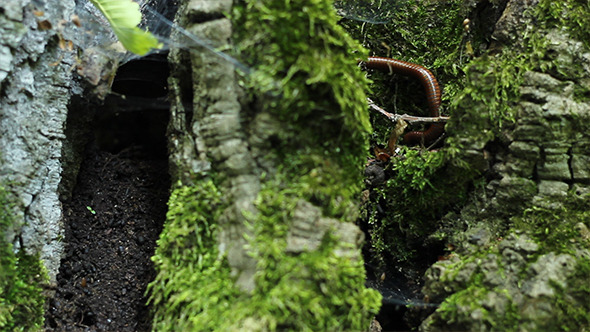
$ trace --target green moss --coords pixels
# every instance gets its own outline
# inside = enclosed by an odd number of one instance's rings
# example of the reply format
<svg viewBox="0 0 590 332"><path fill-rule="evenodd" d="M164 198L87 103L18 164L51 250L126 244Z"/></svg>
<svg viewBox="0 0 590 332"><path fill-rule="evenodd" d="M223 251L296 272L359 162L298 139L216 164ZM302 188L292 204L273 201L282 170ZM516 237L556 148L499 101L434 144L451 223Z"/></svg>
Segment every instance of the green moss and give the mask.
<svg viewBox="0 0 590 332"><path fill-rule="evenodd" d="M370 129L365 93L368 81L357 65L358 60L367 54L337 24L337 18L332 7L332 1L318 0L300 1L241 1L234 11L234 24L240 27L235 35L241 59L255 70L254 79L248 82L249 91L263 101L260 105L279 119L283 129L274 153L283 161L280 177L288 182L287 186L300 198L308 200L321 208L326 216L352 222L357 215L355 202L361 187L362 167L367 149L367 135Z"/></svg>
<svg viewBox="0 0 590 332"><path fill-rule="evenodd" d="M511 296L511 291L497 287L491 287L482 281L487 273L493 272L476 269L469 280L454 284L455 291L445 299L431 319L427 321L429 326L436 329L447 328L462 330L467 329L473 329L477 326L486 326L492 330L513 331L521 331L523 327L527 329L550 331L577 331L580 326L587 326L590 322L590 305L587 300L590 295L590 288L587 282L587 278L590 272L590 265L588 259L578 258L575 273L568 276L565 287L552 280L549 282L556 292L549 298L542 297L533 299L526 297L517 304ZM527 315L523 317L523 312L528 310L538 304L544 308L551 307L551 312L543 312L536 316ZM460 264L450 270L455 274L465 265ZM528 262L534 262L535 258L531 256ZM507 266L499 265L500 270ZM499 252L494 254L500 256Z"/></svg>
<svg viewBox="0 0 590 332"><path fill-rule="evenodd" d="M570 276L567 281L567 286L563 287L554 283L553 286L557 292L557 296L555 297L554 304L557 309L555 313L555 318L550 321L547 330L573 331L577 331L583 326L590 326L590 301L587 300L590 298L590 285L588 282L588 276L590 276L590 260L586 259L579 259L576 268L575 273Z"/></svg>
<svg viewBox="0 0 590 332"><path fill-rule="evenodd" d="M513 331L519 331L518 314L518 309L514 304L507 290L497 289L490 290L480 284L472 283L469 287L454 294L445 300L438 311L443 319L451 326L455 326L461 330L460 326L465 326L465 322L472 320L476 316L483 326L487 326L490 330ZM501 311L497 311L493 308L480 306L482 302L486 302L492 292L502 299L496 301L502 301L504 306Z"/></svg>
<svg viewBox="0 0 590 332"><path fill-rule="evenodd" d="M224 188L210 179L193 179L191 186L180 186L171 195L166 225L162 233L154 260L158 275L148 289L155 312L154 330L285 330L304 331L327 330L361 330L366 328L378 310L381 298L378 292L366 288L364 268L359 252L340 243L329 231L316 250L295 254L286 252L286 240L295 206L299 200L305 200L320 208L324 216L351 223L357 216L356 200L361 187L361 177L370 126L365 101L366 79L358 68L354 50L361 58L365 52L339 27L330 1L316 0L252 1L236 1L232 16L239 59L254 70L244 83L256 111L268 112L281 122L281 132L273 140L272 160L281 162L269 177L262 176L262 187L256 202L257 214L246 214L252 231L247 236L249 253L257 262L254 289L248 294L236 288L229 264L217 247L217 221L224 208L222 201ZM350 249L353 257L341 254Z"/></svg>
<svg viewBox="0 0 590 332"><path fill-rule="evenodd" d="M182 186L174 190L170 197L166 223L158 243L158 247L153 259L158 275L148 288L149 300L154 309L154 330L163 331L195 330L197 329L208 330L217 329L221 317L228 314L221 309L230 307L240 294L229 275L229 268L225 259L219 256L216 246L217 219L221 205L221 194L210 179L196 180L193 186Z"/></svg>
<svg viewBox="0 0 590 332"><path fill-rule="evenodd" d="M444 265L445 271L441 277L441 282L444 282L446 292L452 293L441 303L434 316L427 321L431 328L437 329L448 328L460 330L473 328L472 322L477 321L476 326L486 326L491 330L518 331L519 323L518 309L511 298L510 291L499 286L492 286L486 282L486 274L491 273L497 273L503 275L505 266L501 263L501 256L497 246L493 245L467 257L456 257L454 263ZM482 265L488 264L493 257L497 257L498 265L492 272ZM470 271L466 278L466 271Z"/></svg>
<svg viewBox="0 0 590 332"><path fill-rule="evenodd" d="M159 331L176 330L231 330L264 328L271 330L315 331L320 330L361 330L367 327L379 308L381 298L378 292L364 288L365 275L362 261L339 255L337 239L328 234L323 240L319 249L297 255L285 254L286 238L295 205L298 199L316 191L306 191L305 187L313 184L323 174L313 175L296 177L289 181L278 175L274 181L268 181L262 189L257 202L258 214L252 217L253 236L250 240L250 254L258 261L255 290L250 294L245 294L236 288L225 258L219 255L216 245L216 221L222 208L221 194L212 181L206 179L195 181L193 186L183 186L173 191L170 200L166 226L159 241L154 261L159 275L149 286L150 300L155 310L154 329ZM336 215L343 213L336 207Z"/></svg>
<svg viewBox="0 0 590 332"><path fill-rule="evenodd" d="M248 85L251 93L264 101L261 106L276 115L284 124L281 152L283 156L297 154L300 148L312 146L325 151L342 167L348 168L350 172L355 172L363 161L367 137L370 127L365 95L367 80L357 66L358 59L365 56L365 52L336 24L337 18L332 7L332 1L326 0L284 1L240 1L233 12L234 25L239 27L235 34L240 58L256 71Z"/></svg>
<svg viewBox="0 0 590 332"><path fill-rule="evenodd" d="M418 249L417 244L438 227L436 222L453 207L459 205L466 197L469 186L479 173L465 160L463 146L456 144L447 144L442 150L432 153L404 147L397 157L392 158L387 171L391 178L381 187L375 189L373 205L379 204L380 209L367 210L370 225L371 245L378 256L390 254L398 260L411 261ZM358 39L362 40L374 55L391 57L423 65L433 72L444 89L443 98L443 113L447 113L447 101L452 99L464 89L463 73L461 69L470 58L465 52L467 38L462 23L468 13L463 1L411 1L398 2L396 8L390 8L387 24L371 25L345 19L342 24ZM428 108L425 102L423 86L417 80L372 71L371 77L374 81L372 99L389 111L423 115ZM386 120L380 115L376 115L371 118L375 129L374 143L382 143L392 130ZM471 39L471 44L481 39Z"/></svg>
<svg viewBox="0 0 590 332"><path fill-rule="evenodd" d="M7 242L7 231L15 225L12 216L12 210L13 206L7 197L4 187L0 187L0 330L7 331L18 331L41 330L44 320L44 311L43 307L45 299L42 293L41 283L46 282L47 276L43 265L38 256L28 255L22 250L15 254L11 243Z"/></svg>
<svg viewBox="0 0 590 332"><path fill-rule="evenodd" d="M457 167L450 164L447 159L448 155L443 152L426 152L404 147L400 152L403 158L392 158L390 167L391 177L384 185L373 190L377 193L375 200L380 206L382 211L373 210L370 218L372 247L380 255L386 253L391 254L399 261L411 261L418 252L417 243L423 241L417 240L427 236L435 231L437 227L437 220L449 211L449 207L460 204L466 197L468 184L475 175L472 170Z"/></svg>
<svg viewBox="0 0 590 332"><path fill-rule="evenodd" d="M373 316L379 311L381 297L377 291L364 288L365 277L363 264L360 259L339 254L338 250L342 245L328 232L323 239L318 249L297 254L285 253L286 239L299 193L299 180L277 192L277 185L284 186L284 181L278 180L267 184L261 191L257 204L260 214L253 225L254 234L252 255L257 259L260 272L256 279L257 287L253 297L253 303L258 306L254 312L267 322L271 330L315 331L322 330L334 331L341 330L362 330L368 327Z"/></svg>
<svg viewBox="0 0 590 332"><path fill-rule="evenodd" d="M544 24L548 27L556 27L566 31L570 37L582 43L587 50L590 49L590 28L587 23L590 19L590 9L586 1L580 0L559 1L541 0L536 8L536 16L544 18ZM546 55L554 64L551 69L554 77L566 80L579 80L586 71L583 66L584 61L580 59L575 59L561 58L559 53L553 52ZM590 98L590 86L587 83L583 84L578 84L574 87L576 99L581 102L587 102Z"/></svg>
<svg viewBox="0 0 590 332"><path fill-rule="evenodd" d="M364 269L361 262L338 256L337 239L327 235L319 249L297 255L285 254L286 238L295 204L302 199L322 208L323 217L335 218L343 222L353 222L357 216L356 200L361 188L362 167L367 149L367 135L370 129L365 95L367 80L356 64L367 53L338 26L331 0L285 0L281 1L240 1L234 13L235 25L240 27L235 36L239 47L240 57L257 72L248 86L251 93L262 99L262 108L279 118L284 129L275 152L283 162L271 180L267 179L258 199L259 214L252 220L255 236L251 241L252 253L259 263L256 289L251 303L256 308L258 315L271 329L304 330L364 330L380 306L380 295L375 291L364 288Z"/></svg>
<svg viewBox="0 0 590 332"><path fill-rule="evenodd" d="M369 49L371 55L389 57L422 65L431 70L444 90L442 112L446 114L445 105L461 87L462 67L469 58L465 53L465 44L466 40L462 24L466 14L462 0L444 1L410 1L395 1L371 3L370 7L378 7L387 24L369 24L359 21L345 19L340 23L358 40ZM392 112L426 115L428 107L424 97L424 89L418 80L398 75L391 75L379 72L371 72L370 76L373 81L371 97L377 104ZM375 130L374 140L380 143L389 136L389 123L380 115L372 117L372 123ZM349 7L354 6L357 1L353 0L340 1L350 3ZM361 18L367 13L360 13Z"/></svg>
<svg viewBox="0 0 590 332"><path fill-rule="evenodd" d="M506 142L504 133L510 132L517 119L524 75L528 70L545 73L580 84L580 61L569 66L552 51L545 35L548 30L565 26L573 36L587 45L589 27L586 23L589 11L586 1L542 1L524 16L536 23L522 32L523 39L516 44L473 59L466 65L456 57L438 56L448 62L434 71L445 89L443 105L452 119L446 126L447 137L444 148L436 152L408 152L407 148L401 150L401 160L394 160L391 169L391 180L376 190L379 195L375 200L385 212L374 211L370 219L372 230L372 244L378 252L390 253L398 260L411 260L428 233L440 227L447 228L439 231L462 233L464 224L443 225L445 211L458 211L466 206L468 191L489 180L479 178L475 159L469 154L488 147L501 146ZM483 282L489 272L479 265L490 254L498 260L498 267L492 270L503 278L527 275L526 265L521 271L508 271L508 265L501 262L502 254L497 246L491 245L447 264L436 293L442 297L449 295L430 322L432 329L469 329L475 317L489 330L516 330L524 321L508 291ZM507 177L495 197L503 212L489 211L473 213L478 217L466 221L473 224L482 222L489 226L494 219L502 224L495 237L518 231L530 235L542 250L533 255L525 256L526 264L534 263L537 256L552 252L580 255L578 251L588 249L588 243L574 226L581 221L588 227L588 197L571 197L562 202L545 202L553 208L544 208L540 205L527 209L537 191L536 183L529 178ZM571 330L588 323L587 302L580 305L587 297L588 287L580 285L587 281L587 259L579 258L578 273L569 278L567 287L553 299L556 311L551 313L548 321L532 322L546 330ZM416 61L409 54L416 45L413 34L407 41L403 36L396 39L394 52L405 50L397 57L436 68L435 64L426 60ZM383 90L379 86L375 91L381 98L378 104L385 105L392 95L413 95L412 91ZM489 296L500 297L505 306L500 309L485 307ZM565 133L570 141L574 138L573 131L584 132L585 121L572 121L574 129ZM370 37L376 43L400 32L392 29ZM414 101L400 103L398 98L398 114L412 109L411 103L427 109ZM588 100L588 91L584 88L575 91L578 100ZM460 68L458 76L445 76L448 72L441 68ZM425 12L414 5L409 13ZM439 13L432 13L430 21L435 20ZM381 85L388 82L377 78L376 82ZM481 210L477 204L470 201L469 205ZM562 136L550 138L554 141L563 140ZM387 137L387 133L378 133L377 137ZM420 91L419 86L409 90ZM374 126L380 131L384 127ZM505 222L510 218L513 224ZM556 134L548 130L548 135ZM483 207L490 202L482 202Z"/></svg>
<svg viewBox="0 0 590 332"><path fill-rule="evenodd" d="M590 273L590 262L581 251L590 249L590 243L575 224L582 223L590 226L590 196L577 196L572 193L568 198L562 199L558 206L553 205L545 208L538 206L523 211L521 215L513 218L514 224L507 232L511 234L521 233L530 237L540 248L533 253L522 255L523 261L519 263L509 258L503 248L519 252L519 247L513 244L508 246L502 242L493 242L489 246L478 248L467 256L454 257L451 261L445 263L438 287L444 287L444 291L439 289L437 295L443 297L447 295L430 324L439 327L443 326L459 329L473 328L473 313L477 311L478 324L484 324L494 330L516 331L525 324L546 330L575 331L578 327L587 325L590 320L588 297L590 290L587 280ZM565 253L577 258L575 271L567 276L566 287L552 279L549 284L555 289L555 296L531 299L526 296L518 306L510 296L511 292L502 289L505 285L495 286L485 280L496 280L493 274L498 274L497 280L507 281L507 276L518 279L519 286L531 278L530 265L540 257L549 253L560 254ZM545 306L552 306L551 312L544 316L521 316L528 306L534 307L537 302ZM501 311L490 307L491 303L501 306ZM497 264L489 264L495 258ZM510 235L515 239L519 236Z"/></svg>
<svg viewBox="0 0 590 332"><path fill-rule="evenodd" d="M289 185L298 198L303 198L322 208L325 216L351 222L355 221L357 216L357 206L355 202L361 189L360 171L358 165L347 165L341 167L331 154L319 149L303 149L297 155L285 157L285 163L277 177L283 179L286 184L281 185ZM350 173L352 169L355 173Z"/></svg>
<svg viewBox="0 0 590 332"><path fill-rule="evenodd" d="M450 105L451 121L447 124L446 129L450 136L446 143L460 150L471 146L481 148L498 136L503 129L515 122L517 107L515 107L520 97L520 90L525 72L547 66L542 60L547 44L544 38L531 30L524 40L522 48L505 48L500 54L492 56L486 55L476 58L464 69L466 74L465 86L455 97Z"/></svg>
<svg viewBox="0 0 590 332"><path fill-rule="evenodd" d="M386 213L371 212L372 242L377 252L391 252L395 257L412 258L416 249L411 243L423 243L420 239L441 226L438 220L449 211L458 211L465 202L469 192L481 178L478 170L488 166L481 151L489 144L504 139L504 133L514 125L521 100L520 91L526 71L537 71L559 76L576 78L582 70L575 69L582 61L574 62L568 67L548 51L549 44L542 32L565 24L568 16L562 13L573 12L574 22L567 22L571 32L588 13L580 1L562 2L541 1L542 5L526 13L526 19L534 20L535 24L522 31L523 39L516 45L473 58L464 55L465 43L470 42L477 50L477 45L489 42L483 33L475 30L468 39L461 29L461 23L467 13L462 1L434 2L403 2L396 10L391 23L373 26L345 24L356 31L356 37L363 38L377 55L387 55L422 64L433 71L444 88L443 105L451 119L445 128L447 136L444 147L430 156L425 152L415 153L407 149L401 150L399 159L393 160L391 180L378 190L377 201ZM421 113L411 108L427 109L412 96L419 95L423 100L423 92L420 86L396 77L373 75L376 85L377 103L400 113ZM537 190L533 180L513 178L513 197L499 197L511 206L510 213L521 213L523 204L529 201ZM373 119L377 139L388 137L389 129L380 115L376 115ZM576 93L586 98L587 90ZM573 126L581 126L585 121L574 122ZM386 50L379 42L389 46ZM391 96L397 96L393 104ZM411 86L404 90L398 87ZM423 24L430 28L425 30Z"/></svg>
<svg viewBox="0 0 590 332"><path fill-rule="evenodd" d="M590 20L590 9L588 6L588 2L583 0L574 0L557 2L548 0L544 0L539 2L537 7L540 14L546 19L548 23L554 26L561 26L565 27L572 37L586 44L586 47L590 47L590 27L588 27L588 23Z"/></svg>
<svg viewBox="0 0 590 332"><path fill-rule="evenodd" d="M586 248L590 249L590 242L583 240L583 236L576 225L581 222L590 228L590 194L580 196L570 193L568 197L560 199L559 203L555 204L554 199L546 199L545 204L538 204L525 210L521 216L515 217L512 220L514 228L525 231L533 236L538 243L542 243L545 252L555 251L553 252L575 254L577 247L576 243Z"/></svg>

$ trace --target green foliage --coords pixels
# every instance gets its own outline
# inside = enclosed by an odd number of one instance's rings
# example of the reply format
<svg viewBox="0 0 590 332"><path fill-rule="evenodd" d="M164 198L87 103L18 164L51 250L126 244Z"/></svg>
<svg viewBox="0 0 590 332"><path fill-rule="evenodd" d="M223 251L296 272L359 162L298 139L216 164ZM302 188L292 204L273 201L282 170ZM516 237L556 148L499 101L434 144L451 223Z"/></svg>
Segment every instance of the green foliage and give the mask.
<svg viewBox="0 0 590 332"><path fill-rule="evenodd" d="M466 326L466 321L472 320L471 315L482 317L481 321L492 330L511 331L520 331L518 319L519 319L518 308L512 301L507 290L494 289L496 296L501 296L506 303L506 307L502 312L497 312L492 308L487 308L480 305L488 298L491 291L479 282L472 282L469 287L457 292L450 296L443 302L438 310L441 318L450 326L461 329L461 326Z"/></svg>
<svg viewBox="0 0 590 332"><path fill-rule="evenodd" d="M6 242L7 230L13 226L12 207L8 199L4 188L0 186L0 331L19 331L40 330L43 325L44 306L45 298L41 293L42 289L39 285L47 279L44 267L37 256L28 255L22 250L15 254L11 243Z"/></svg>
<svg viewBox="0 0 590 332"><path fill-rule="evenodd" d="M355 201L360 190L363 163L367 147L366 137L370 128L365 95L367 80L356 64L366 53L338 26L331 0L310 0L256 1L240 1L234 12L234 19L240 56L248 65L256 69L255 79L249 85L251 92L263 101L263 108L276 116L282 123L284 130L280 137L279 158L284 163L260 192L257 206L260 212L253 220L254 237L251 241L252 254L258 261L257 287L254 293L252 303L256 317L272 330L312 331L317 330L361 330L367 327L380 305L380 295L375 291L366 289L364 285L364 269L361 262L337 256L338 240L327 236L319 249L297 255L285 254L286 238L295 204L300 198L322 208L323 216L350 222L357 217Z"/></svg>
<svg viewBox="0 0 590 332"><path fill-rule="evenodd" d="M518 307L514 303L508 290L502 285L492 285L485 280L489 274L505 275L504 269L510 268L502 263L500 250L497 243L493 243L488 247L480 247L478 251L465 257L455 256L443 263L444 268L440 279L444 288L444 293L448 294L430 321L426 320L431 328L438 329L442 327L459 330L472 328L472 323L476 316L479 325L489 326L491 330L512 331L518 331L519 323ZM497 260L498 265L490 269L489 265L493 260Z"/></svg>
<svg viewBox="0 0 590 332"><path fill-rule="evenodd" d="M567 31L575 38L581 42L585 43L586 47L590 47L590 28L587 23L590 22L590 4L585 0L554 1L548 0L541 0L537 6L538 12L549 22L553 25L566 27Z"/></svg>
<svg viewBox="0 0 590 332"><path fill-rule="evenodd" d="M502 257L501 253L495 247L490 250L481 251L467 258L461 258L460 263L453 266L448 266L444 276L446 288L453 290L451 295L447 297L437 310L433 320L427 322L434 329L448 328L461 330L473 328L474 317L478 317L478 325L482 324L488 326L493 330L510 331L521 331L524 325L528 329L550 331L578 331L580 326L587 326L590 322L590 303L587 299L590 295L590 286L587 279L590 274L590 261L586 258L577 258L575 271L567 277L565 287L554 280L549 280L549 283L556 293L549 297L531 298L527 296L518 303L510 296L511 292L501 286L493 287L484 282L488 274L495 273L503 275L503 269L511 268L508 263L498 259L499 265L494 271L476 268L467 280L454 281L460 275L464 277L466 266L472 264L479 264L488 257L493 256ZM545 312L538 317L523 313L529 308L536 305L551 308L550 312ZM526 268L519 272L521 284L527 277ZM533 255L526 258L529 264L535 261L538 255Z"/></svg>
<svg viewBox="0 0 590 332"><path fill-rule="evenodd" d="M441 151L433 152L404 148L398 152L399 156L392 158L387 171L391 178L381 187L375 189L377 194L373 204L379 204L380 209L368 210L372 246L377 255L390 254L397 260L409 262L415 257L417 243L423 243L419 238L426 236L437 228L436 221L464 199L469 185L478 174L468 162L463 161L463 151L458 144L447 144ZM374 55L391 57L423 65L433 72L444 89L443 98L443 114L446 100L450 100L463 90L463 65L469 58L465 53L466 36L462 24L465 17L464 1L427 2L410 0L399 2L397 7L389 11L389 23L380 25L367 25L353 21L344 20L344 24L357 39L364 41ZM427 108L424 97L425 91L418 80L376 72L370 74L374 81L372 98L381 106L391 111L424 115ZM371 119L376 130L374 137L381 143L380 137L389 137L390 129L382 115L376 115Z"/></svg>
<svg viewBox="0 0 590 332"><path fill-rule="evenodd" d="M473 60L464 69L466 75L465 86L454 98L450 105L451 121L447 124L446 128L450 135L448 142L449 145L462 149L468 146L482 147L488 142L493 140L506 126L514 123L516 119L516 103L520 97L520 89L525 72L535 69L546 70L549 64L541 61L544 56L547 44L546 40L530 28L525 34L522 47L504 48L500 54L494 55L484 55Z"/></svg>
<svg viewBox="0 0 590 332"><path fill-rule="evenodd" d="M376 253L380 255L389 253L399 261L408 262L415 258L416 250L415 245L423 242L417 239L426 237L432 233L439 227L437 221L456 206L462 204L466 198L469 184L478 176L477 171L463 165L454 165L450 161L461 164L452 159L450 150L431 152L402 147L399 153L404 157L392 158L389 166L391 177L383 186L374 189L376 194L375 202L380 205L382 212L373 209L369 215L369 222L371 226L371 244Z"/></svg>
<svg viewBox="0 0 590 332"><path fill-rule="evenodd" d="M102 13L108 21L119 40L127 50L139 55L144 55L154 48L160 48L163 46L154 35L147 31L142 30L137 26L140 24L142 16L139 8L139 4L131 0L90 0Z"/></svg>
<svg viewBox="0 0 590 332"><path fill-rule="evenodd" d="M374 55L397 58L421 64L433 69L444 68L445 73L452 73L454 70L452 64L457 62L456 56L460 55L462 47L463 28L462 24L465 13L463 6L464 1L456 0L440 2L432 1L428 2L414 0L398 1L398 6L390 9L387 15L388 24L367 24L357 21L343 20L343 24L357 40L362 40ZM356 3L356 0L347 0L342 2ZM373 7L380 6L376 2Z"/></svg>
<svg viewBox="0 0 590 332"><path fill-rule="evenodd" d="M421 243L435 228L447 226L441 218L445 211L458 211L465 206L464 196L479 179L475 164L468 153L482 150L491 142L499 143L501 137L516 121L521 88L525 73L532 70L574 80L580 76L578 67L582 61L566 66L551 49L544 34L550 29L566 26L571 35L588 45L588 1L542 1L524 16L534 22L524 31L515 32L523 36L519 43L473 59L465 66L460 57L434 56L446 64L433 71L445 88L443 97L450 101L447 108L452 120L446 125L447 138L444 147L437 152L438 156L425 157L426 152L414 153L402 148L400 160L393 160L391 180L376 190L378 194L376 201L385 212L369 211L372 230L372 243L376 251L389 253L398 260L412 260L416 246L411 241ZM447 274L440 286L449 296L437 311L440 326L435 323L436 329L465 329L478 316L490 330L516 330L520 324L519 310L510 297L508 290L496 289L482 282L489 270L465 267L483 261L489 253L499 259L503 255L495 246L457 259L460 263L444 265ZM542 249L538 255L553 251L580 255L580 249L588 249L589 244L574 226L581 222L588 228L589 196L556 202L546 202L547 209L541 205L528 209L522 215L509 219L515 223L510 226L503 217L504 229L524 231L532 236ZM577 273L568 279L568 285L554 298L556 307L545 330L575 330L588 325L588 258L580 258ZM418 104L413 100L400 102L399 95L413 95L421 87L399 90L381 87L388 84L386 78L376 77L376 92L382 99L377 103L391 110L396 109L386 103L393 96L398 96L396 104L400 114ZM429 24L430 29L419 32L386 44L391 47L393 55L401 48L400 58L436 68L435 61L417 61L408 55L418 43L412 40L416 36L425 35L436 26ZM533 179L514 178L515 193L531 196L538 193ZM486 306L489 296L500 296L505 306L500 311ZM398 31L392 29L370 37L376 46ZM487 218L494 218L493 212L487 211L477 215L483 218L469 221L492 224ZM515 199L519 214L525 208L521 197L508 197ZM363 27L364 39L378 28ZM437 12L431 14L428 23L446 14ZM420 4L411 6L410 13L421 13ZM493 269L503 275L505 265ZM587 90L576 92L587 100ZM458 76L446 75L453 72L450 68L458 69ZM526 259L533 262L536 255L532 255ZM441 5L453 2L432 2ZM442 33L438 38L449 38ZM377 136L388 137L381 132ZM473 40L474 45L482 41ZM458 228L464 225L450 225ZM432 54L438 51L433 47Z"/></svg>
<svg viewBox="0 0 590 332"><path fill-rule="evenodd" d="M380 190L380 199L386 202L386 215L381 221L376 213L371 221L376 228L373 237L379 251L388 249L380 248L381 244L398 247L399 240L409 237L422 237L438 227L436 223L444 213L461 204L473 182L477 180L480 158L475 158L468 153L483 149L489 143L502 136L502 132L515 123L524 73L531 70L555 73L564 72L547 52L548 42L538 31L552 25L541 20L522 31L523 39L521 43L492 54L475 57L466 65L462 63L463 44L466 40L457 29L464 15L460 2L418 3L409 0L408 7L400 7L396 14L397 19L390 24L396 28L381 32L380 27L365 29L365 37L373 33L372 38L378 41L390 40L387 44L397 46L392 52L399 52L399 58L423 64L430 64L445 90L443 98L451 101L447 107L451 118L445 128L448 136L442 149L434 156L428 157L402 150L402 161L394 160L392 179ZM543 17L547 8L557 12L580 7L574 0L553 5L545 3L541 8L528 12L526 18ZM415 92L391 90L379 76L376 81L379 85L376 91L380 96L413 95ZM403 26L406 22L427 22L430 28ZM420 42L419 38L425 38L434 30L440 35L432 37L432 41ZM454 29L438 29L437 22L454 27ZM412 255L403 254L393 249L396 256L407 257ZM477 37L470 40L474 45L481 42ZM405 108L406 102L398 102L398 108ZM415 51L420 53L422 58L414 58ZM411 88L422 93L420 87ZM576 17L581 17L587 14L579 13ZM375 126L380 130L384 130L383 126ZM386 239L375 240L383 235ZM384 99L382 105L388 105Z"/></svg>
<svg viewBox="0 0 590 332"><path fill-rule="evenodd" d="M369 49L371 55L389 57L422 65L431 70L444 90L442 112L446 114L444 105L446 100L451 100L456 92L461 89L462 67L469 58L465 53L465 37L462 25L465 15L462 0L444 1L425 1L410 0L406 1L397 1L397 7L388 8L387 24L367 24L351 20L343 20L343 24L357 40L363 41L363 45ZM370 75L373 80L371 98L378 104L391 112L427 115L427 108L424 89L418 80L402 76L372 71ZM386 122L380 114L371 118L378 137L387 137L389 129L385 126ZM380 6L379 2L373 2L372 6ZM346 0L346 2L356 3L356 0Z"/></svg>
<svg viewBox="0 0 590 332"><path fill-rule="evenodd" d="M542 1L527 13L527 18L536 22L521 32L523 36L521 45L502 49L501 53L492 56L486 55L475 59L464 69L467 74L466 85L453 100L450 108L451 116L451 121L447 126L447 131L459 133L473 137L472 141L482 144L490 140L509 124L515 123L517 107L513 107L520 97L520 89L525 72L533 70L541 72L549 72L555 75L561 74L569 79L575 78L580 71L573 70L569 71L547 52L548 42L539 31L566 26L575 37L584 42L589 42L586 36L590 36L590 29L587 25L590 13L588 5L576 0L568 1ZM463 137L451 137L451 144L455 143L454 139L459 140ZM573 66L580 65L574 62Z"/></svg>
<svg viewBox="0 0 590 332"><path fill-rule="evenodd" d="M234 25L241 27L234 32L240 58L247 64L255 69L254 79L249 84L252 94L263 97L264 107L278 117L284 124L283 151L284 155L294 154L299 147L316 146L330 152L343 168L352 165L351 169L358 169L366 149L366 139L370 127L365 95L367 80L357 66L358 60L366 54L337 24L337 18L330 0L312 0L252 1L239 1L234 10Z"/></svg>
<svg viewBox="0 0 590 332"><path fill-rule="evenodd" d="M540 250L522 257L527 260L514 272L515 261L508 260L501 243L493 242L487 247L479 247L468 256L456 257L444 264L444 273L440 278L448 295L437 311L436 324L457 329L463 329L473 322L472 313L477 311L485 322L495 330L515 331L526 322L548 331L575 331L581 326L586 326L590 321L590 304L587 300L590 295L590 286L587 279L590 274L590 261L581 250L590 250L590 242L585 234L581 234L577 224L583 223L587 228L590 224L590 195L577 196L573 193L558 203L548 200L544 204L539 204L526 210L519 216L512 218L513 224L507 233L524 233L539 245ZM507 290L491 286L483 280L493 278L489 275L509 273L513 277L520 278L519 284L531 277L528 268L537 258L550 252L557 254L569 254L576 258L576 270L567 277L565 287L551 279L550 283L556 293L549 298L525 299L525 304L516 305ZM525 307L535 301L547 301L553 305L551 313L543 317L520 317ZM504 303L504 310L489 310L485 303L491 303L492 299L496 303ZM493 259L497 260L498 266L488 264ZM511 269L510 273L503 271ZM498 296L504 298L499 301Z"/></svg>
<svg viewBox="0 0 590 332"><path fill-rule="evenodd" d="M338 19L329 0L240 1L234 8L233 23L240 28L235 30L235 38L241 60L255 69L254 81L249 82L249 91L259 99L258 104L281 120L283 129L277 147L279 159L284 161L284 172L294 177L290 182L297 185L301 196L322 207L325 215L350 221L356 216L353 202L360 189L363 162L367 148L367 134L370 129L365 94L367 81L356 62L366 54L337 24Z"/></svg>
<svg viewBox="0 0 590 332"><path fill-rule="evenodd" d="M342 168L332 154L318 149L307 148L297 154L285 157L285 164L278 177L291 186L292 193L299 197L311 202L316 205L322 207L325 216L352 222L356 220L357 214L357 207L355 201L361 189L360 172L349 165ZM351 174L351 169L357 172Z"/></svg>
<svg viewBox="0 0 590 332"><path fill-rule="evenodd" d="M590 5L587 1L581 0L558 1L542 0L535 8L535 16L543 18L543 24L547 27L560 29L567 32L570 38L575 39L583 44L586 50L590 49L590 25L586 22L590 22ZM585 60L579 59L574 59L563 56L562 52L546 52L545 57L551 60L551 68L545 68L551 71L552 76L569 81L573 80L581 83L574 86L576 98L583 102L587 102L590 98L590 87L584 83L585 79L583 76L586 71L583 66ZM587 123L586 120L580 123Z"/></svg>
<svg viewBox="0 0 590 332"><path fill-rule="evenodd" d="M405 158L393 161L393 169L395 172L395 179L391 182L403 183L402 187L405 194L408 194L413 191L423 191L427 186L432 188L429 178L443 165L445 155L437 153L427 153L415 150L404 148L403 153L404 157Z"/></svg>

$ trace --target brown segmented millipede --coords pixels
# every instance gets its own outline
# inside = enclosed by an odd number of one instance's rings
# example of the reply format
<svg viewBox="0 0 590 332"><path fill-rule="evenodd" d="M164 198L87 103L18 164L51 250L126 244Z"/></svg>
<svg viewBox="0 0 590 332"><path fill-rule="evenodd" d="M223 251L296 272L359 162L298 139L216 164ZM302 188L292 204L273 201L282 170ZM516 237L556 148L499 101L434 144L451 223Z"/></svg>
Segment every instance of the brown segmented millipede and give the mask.
<svg viewBox="0 0 590 332"><path fill-rule="evenodd" d="M371 69L375 69L386 72L393 73L397 73L414 77L420 80L425 89L431 117L436 117L440 116L439 110L441 103L441 92L437 81L435 77L429 70L422 66L404 61L389 58L379 57L369 57L366 63L366 68ZM430 124L425 131L412 131L404 135L404 142L409 145L432 142L442 134L445 125L441 123Z"/></svg>

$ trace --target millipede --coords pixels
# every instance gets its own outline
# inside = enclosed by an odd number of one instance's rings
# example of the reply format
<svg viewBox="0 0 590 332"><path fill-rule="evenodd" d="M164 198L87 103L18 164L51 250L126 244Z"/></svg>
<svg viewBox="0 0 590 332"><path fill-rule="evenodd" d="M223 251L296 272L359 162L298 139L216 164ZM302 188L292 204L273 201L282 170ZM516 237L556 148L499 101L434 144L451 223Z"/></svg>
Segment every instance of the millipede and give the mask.
<svg viewBox="0 0 590 332"><path fill-rule="evenodd" d="M382 57L369 57L365 64L366 68L379 70L384 72L400 74L416 78L421 82L426 92L427 100L431 117L440 117L441 94L438 82L433 74L426 68L417 64L395 59ZM438 138L443 132L444 128L444 124L440 123L432 123L423 131L412 131L407 133L403 136L403 140L407 145L412 145L431 142Z"/></svg>

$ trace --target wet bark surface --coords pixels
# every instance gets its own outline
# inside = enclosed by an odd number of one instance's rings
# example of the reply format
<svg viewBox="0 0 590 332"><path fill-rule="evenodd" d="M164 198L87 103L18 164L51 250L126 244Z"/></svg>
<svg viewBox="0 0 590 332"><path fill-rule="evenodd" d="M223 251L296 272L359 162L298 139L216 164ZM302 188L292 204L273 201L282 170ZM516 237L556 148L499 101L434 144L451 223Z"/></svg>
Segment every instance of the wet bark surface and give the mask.
<svg viewBox="0 0 590 332"><path fill-rule="evenodd" d="M155 273L150 260L165 218L169 184L167 172L167 161L165 156L155 156L149 148L138 149L131 147L115 153L100 150L92 143L81 166L77 184L71 199L63 203L66 226L66 253L59 270L57 290L54 298L50 299L46 314L46 329L56 331L144 331L150 329L151 319L144 294L148 283L154 278Z"/></svg>

